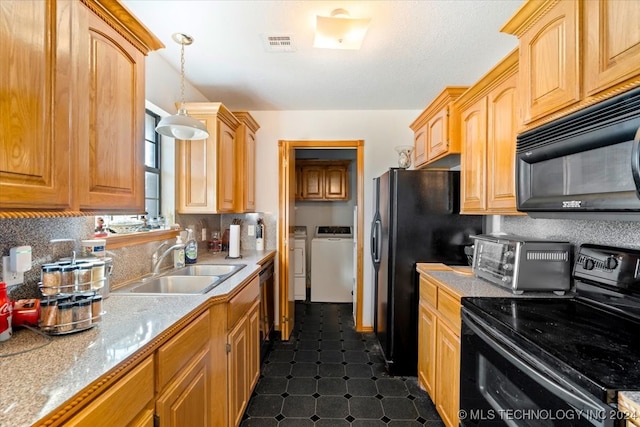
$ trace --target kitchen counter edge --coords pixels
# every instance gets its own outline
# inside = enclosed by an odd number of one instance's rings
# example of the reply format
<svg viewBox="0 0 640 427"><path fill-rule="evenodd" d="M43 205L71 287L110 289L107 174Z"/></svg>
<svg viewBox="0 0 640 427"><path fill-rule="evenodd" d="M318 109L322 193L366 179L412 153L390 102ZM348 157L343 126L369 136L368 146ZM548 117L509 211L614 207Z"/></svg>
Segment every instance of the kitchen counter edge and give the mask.
<svg viewBox="0 0 640 427"><path fill-rule="evenodd" d="M241 259L226 259L223 254L202 254L197 264L217 263L234 264L247 264L244 268L208 293L203 295L174 295L142 296L113 293L105 300L103 321L92 329L68 335L55 337L46 345L35 350L11 356L2 361L11 363L5 373L5 387L0 388L0 425L22 426L55 424L62 417L66 418L69 411L76 411L135 367L137 363L150 355L201 313L213 305L227 302L258 274L263 265L275 258L276 250L243 251ZM25 329L17 333L36 334Z"/></svg>

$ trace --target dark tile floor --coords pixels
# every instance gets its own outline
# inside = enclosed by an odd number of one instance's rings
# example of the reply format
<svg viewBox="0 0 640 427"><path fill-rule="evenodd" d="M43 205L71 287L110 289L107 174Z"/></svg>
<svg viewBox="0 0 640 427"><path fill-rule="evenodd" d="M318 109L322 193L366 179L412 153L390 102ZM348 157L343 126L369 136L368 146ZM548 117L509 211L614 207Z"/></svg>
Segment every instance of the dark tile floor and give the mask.
<svg viewBox="0 0 640 427"><path fill-rule="evenodd" d="M427 394L418 387L416 377L390 377L385 370L378 341L373 333L355 333L351 304L317 303L301 303L296 304L296 323L291 339L286 342L278 340L262 366L261 376L244 415L241 426L301 426L353 426L358 427L381 426L444 426L434 406Z"/></svg>

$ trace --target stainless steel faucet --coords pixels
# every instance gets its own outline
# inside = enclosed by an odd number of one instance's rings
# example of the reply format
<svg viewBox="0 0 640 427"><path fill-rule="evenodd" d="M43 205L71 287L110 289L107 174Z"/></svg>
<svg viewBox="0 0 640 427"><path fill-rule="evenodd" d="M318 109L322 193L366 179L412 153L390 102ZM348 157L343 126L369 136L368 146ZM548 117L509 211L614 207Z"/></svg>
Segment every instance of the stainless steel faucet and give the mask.
<svg viewBox="0 0 640 427"><path fill-rule="evenodd" d="M152 274L156 276L159 272L160 266L165 257L174 251L172 250L184 248L186 246L183 244L175 244L166 249L161 255L157 255L161 249L168 244L168 241L165 241L159 245L155 250L152 256Z"/></svg>

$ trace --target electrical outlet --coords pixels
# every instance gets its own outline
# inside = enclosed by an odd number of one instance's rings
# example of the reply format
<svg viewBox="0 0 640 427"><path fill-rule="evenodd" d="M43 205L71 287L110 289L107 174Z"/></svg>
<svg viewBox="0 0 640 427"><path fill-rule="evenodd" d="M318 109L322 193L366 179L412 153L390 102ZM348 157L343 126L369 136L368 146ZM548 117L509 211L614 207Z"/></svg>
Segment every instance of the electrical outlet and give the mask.
<svg viewBox="0 0 640 427"><path fill-rule="evenodd" d="M10 271L10 256L3 256L3 268L2 281L6 283L7 286L16 285L24 283L24 272L16 272Z"/></svg>
<svg viewBox="0 0 640 427"><path fill-rule="evenodd" d="M201 240L203 241L207 241L207 234L208 230L206 228L202 228L201 235Z"/></svg>
<svg viewBox="0 0 640 427"><path fill-rule="evenodd" d="M248 236L254 236L255 234L255 225L248 225Z"/></svg>

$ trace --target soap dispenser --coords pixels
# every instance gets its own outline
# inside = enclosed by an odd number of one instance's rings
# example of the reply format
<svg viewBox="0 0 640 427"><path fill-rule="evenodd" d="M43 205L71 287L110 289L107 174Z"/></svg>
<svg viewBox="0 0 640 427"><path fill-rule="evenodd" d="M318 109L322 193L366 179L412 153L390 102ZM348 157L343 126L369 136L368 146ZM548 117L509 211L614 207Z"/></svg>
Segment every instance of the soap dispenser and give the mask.
<svg viewBox="0 0 640 427"><path fill-rule="evenodd" d="M193 229L187 229L188 234L185 249L185 264L195 264L197 261L197 243L193 235Z"/></svg>
<svg viewBox="0 0 640 427"><path fill-rule="evenodd" d="M174 249L173 253L174 261L174 268L181 268L185 266L185 251L184 247L179 247L181 248ZM177 245L181 245L183 243L180 235L178 234L177 238L176 239L176 243Z"/></svg>

